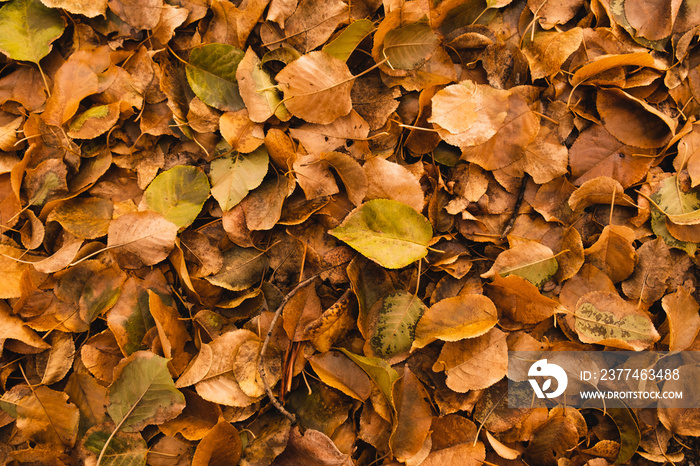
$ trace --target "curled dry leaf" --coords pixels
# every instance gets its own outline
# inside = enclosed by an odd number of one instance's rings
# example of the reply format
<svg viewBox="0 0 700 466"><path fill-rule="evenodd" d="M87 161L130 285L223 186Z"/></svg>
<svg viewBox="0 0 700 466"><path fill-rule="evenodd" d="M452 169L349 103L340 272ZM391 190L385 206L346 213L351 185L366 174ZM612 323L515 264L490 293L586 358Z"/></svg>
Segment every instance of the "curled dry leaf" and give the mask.
<svg viewBox="0 0 700 466"><path fill-rule="evenodd" d="M664 296L661 302L669 323L669 351L682 351L689 347L694 341L700 329L700 315L697 314L700 307L697 302L685 287L679 287L676 292Z"/></svg>
<svg viewBox="0 0 700 466"><path fill-rule="evenodd" d="M503 277L510 275L516 275L525 279L537 287L544 285L558 270L558 264L551 249L539 243L532 242L518 244L499 254L490 270L480 276L483 278L489 278L498 274Z"/></svg>

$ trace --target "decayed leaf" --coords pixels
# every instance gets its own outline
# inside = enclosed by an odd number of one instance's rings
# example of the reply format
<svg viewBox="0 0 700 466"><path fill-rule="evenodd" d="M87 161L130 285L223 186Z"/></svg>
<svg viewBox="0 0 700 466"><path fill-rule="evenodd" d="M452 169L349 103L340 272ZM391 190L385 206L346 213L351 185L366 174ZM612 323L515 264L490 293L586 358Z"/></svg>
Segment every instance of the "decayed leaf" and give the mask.
<svg viewBox="0 0 700 466"><path fill-rule="evenodd" d="M481 336L454 342L447 342L443 347L437 361L433 366L433 371L445 371L447 376L446 384L452 390L463 393L469 390L478 390L486 388L497 382L506 375L508 367L508 350L506 342L507 334L493 327L490 331Z"/></svg>
<svg viewBox="0 0 700 466"><path fill-rule="evenodd" d="M402 268L423 257L427 254L427 245L432 237L432 228L426 219L412 208L397 201L377 199L365 203L350 213L342 224L328 233L345 242L365 256L388 268Z"/></svg>
<svg viewBox="0 0 700 466"><path fill-rule="evenodd" d="M304 156L298 156L293 165L298 183L304 192L307 200L311 200L323 196L330 196L339 192L335 179L327 164L317 156L313 155L308 155Z"/></svg>
<svg viewBox="0 0 700 466"><path fill-rule="evenodd" d="M218 158L212 162L210 174L211 184L211 194L219 203L223 211L227 212L243 200L249 191L259 186L268 170L269 157L265 149L259 148L251 153L244 155L240 154L233 156Z"/></svg>
<svg viewBox="0 0 700 466"><path fill-rule="evenodd" d="M305 464L309 465L317 463L332 466L352 466L353 464L350 455L341 452L331 438L330 438L323 433L313 429L307 429L301 436L299 427L295 427L291 430L286 449L280 456L275 459L275 464L282 466L291 466L299 464Z"/></svg>
<svg viewBox="0 0 700 466"><path fill-rule="evenodd" d="M575 329L582 342L611 346L618 348L640 351L657 341L660 337L649 317L644 312L639 310L632 304L622 299L617 293L611 292L594 291L581 297L576 305L575 318Z"/></svg>
<svg viewBox="0 0 700 466"><path fill-rule="evenodd" d="M568 203L572 210L576 212L580 211L590 206L598 204L613 204L627 206L634 206L635 204L631 198L625 194L622 186L617 180L605 176L601 176L586 181L575 191L569 197Z"/></svg>
<svg viewBox="0 0 700 466"><path fill-rule="evenodd" d="M608 274L608 275L614 283L618 283L631 275L634 270L637 259L637 254L632 244L635 239L634 231L628 227L617 225L608 225L604 229L597 241L589 248L584 251L588 262Z"/></svg>
<svg viewBox="0 0 700 466"><path fill-rule="evenodd" d="M303 56L289 64L275 76L284 93L284 103L291 114L311 123L329 124L339 117L348 114L352 108L352 103L350 94L353 83L353 76L344 62L322 51L316 51Z"/></svg>
<svg viewBox="0 0 700 466"><path fill-rule="evenodd" d="M0 299L17 298L21 296L21 280L23 272L33 267L29 264L16 261L22 256L22 251L14 247L0 243L0 267L3 271L3 280L0 280ZM27 260L25 255L22 260Z"/></svg>
<svg viewBox="0 0 700 466"><path fill-rule="evenodd" d="M267 256L262 252L254 248L242 248L234 246L223 253L223 265L220 271L216 274L206 277L206 280L212 284L218 286L234 291L238 291L243 290L259 282L262 275L268 268L269 260Z"/></svg>
<svg viewBox="0 0 700 466"><path fill-rule="evenodd" d="M13 59L29 61L37 63L52 50L51 43L61 36L65 28L65 21L57 10L49 9L38 0L14 0L5 4L0 11L0 30L4 31L0 39L0 51Z"/></svg>
<svg viewBox="0 0 700 466"><path fill-rule="evenodd" d="M682 351L689 347L695 339L700 329L700 316L698 313L700 306L685 287L679 287L676 292L664 296L661 302L668 319L669 325L669 351Z"/></svg>
<svg viewBox="0 0 700 466"><path fill-rule="evenodd" d="M165 219L173 223L180 228L188 227L195 219L201 210L204 203L209 196L209 183L206 175L198 167L176 166L158 175L150 184L144 193L144 200L150 210L162 214Z"/></svg>
<svg viewBox="0 0 700 466"><path fill-rule="evenodd" d="M558 264L551 249L539 243L533 242L518 244L500 254L489 271L481 275L484 278L489 278L498 274L503 277L510 275L516 275L525 279L537 287L541 287L545 283L555 274L558 269Z"/></svg>
<svg viewBox="0 0 700 466"><path fill-rule="evenodd" d="M625 144L636 147L647 148L654 148L661 147L669 141L677 125L677 121L667 116L642 100L637 99L618 89L611 89L607 90L598 90L596 105L601 116L605 127L616 139Z"/></svg>
<svg viewBox="0 0 700 466"><path fill-rule="evenodd" d="M586 182L602 176L614 179L620 183L622 188L626 188L643 178L654 162L654 158L646 155L651 155L651 151L632 147L623 144L616 139L601 125L596 125L584 130L571 147L569 152L571 171L574 178L573 183L579 186ZM644 52L643 56L650 56ZM621 190L618 194L622 194Z"/></svg>
<svg viewBox="0 0 700 466"><path fill-rule="evenodd" d="M0 353L9 340L21 344L20 346L17 345L12 349L17 352L28 353L37 353L50 348L50 345L42 339L18 317L10 313L10 309L2 302L0 305Z"/></svg>
<svg viewBox="0 0 700 466"><path fill-rule="evenodd" d="M437 339L444 341L454 341L481 336L495 326L498 321L497 309L491 300L485 296L481 295L470 294L447 298L436 303L423 313L415 328L415 338L411 349L422 348Z"/></svg>
<svg viewBox="0 0 700 466"><path fill-rule="evenodd" d="M125 214L112 221L108 231L108 246L112 248L118 262L125 268L139 268L145 265L153 265L167 258L175 243L178 227L160 214L152 211L144 211Z"/></svg>
<svg viewBox="0 0 700 466"><path fill-rule="evenodd" d="M148 289L149 305L149 309L154 320L158 333L164 356L169 359L168 364L174 374L178 375L182 373L190 359L190 355L185 350L185 344L191 340L184 323L180 320L180 316L174 308L165 305L159 295Z"/></svg>
<svg viewBox="0 0 700 466"><path fill-rule="evenodd" d="M187 80L193 91L200 99L209 105L223 111L236 111L243 108L244 104L239 93L236 77L237 68L244 55L243 51L230 45L224 44L208 44L194 49L190 55L190 60L186 68Z"/></svg>
<svg viewBox="0 0 700 466"><path fill-rule="evenodd" d="M152 29L156 27L160 19L163 6L163 0L113 0L109 2L109 8L125 22L137 29Z"/></svg>
<svg viewBox="0 0 700 466"><path fill-rule="evenodd" d="M236 112L227 112L222 115L219 121L219 125L221 133L227 143L237 151L244 153L249 153L260 147L264 139L263 125L253 122L249 117L247 109L243 109Z"/></svg>
<svg viewBox="0 0 700 466"><path fill-rule="evenodd" d="M393 396L392 387L399 378L399 374L384 360L377 358L361 356L350 352L342 347L338 349L342 352L356 364L369 376L380 391L390 406L393 406Z"/></svg>
<svg viewBox="0 0 700 466"><path fill-rule="evenodd" d="M41 376L41 383L44 385L50 385L63 379L67 374L72 366L75 353L75 345L71 336L62 332L55 332L50 335L49 340L51 345L50 349L37 355L35 364L36 364L37 373Z"/></svg>
<svg viewBox="0 0 700 466"><path fill-rule="evenodd" d="M339 0L299 0L293 13L284 21L284 34L292 45L302 53L308 53L324 43L331 35L340 23L348 19L349 15L349 8L347 4Z"/></svg>
<svg viewBox="0 0 700 466"><path fill-rule="evenodd" d="M383 297L374 304L366 317L369 340L366 345L366 354L378 357L394 362L406 358L414 340L416 324L426 310L425 305L414 295L405 291L398 291Z"/></svg>

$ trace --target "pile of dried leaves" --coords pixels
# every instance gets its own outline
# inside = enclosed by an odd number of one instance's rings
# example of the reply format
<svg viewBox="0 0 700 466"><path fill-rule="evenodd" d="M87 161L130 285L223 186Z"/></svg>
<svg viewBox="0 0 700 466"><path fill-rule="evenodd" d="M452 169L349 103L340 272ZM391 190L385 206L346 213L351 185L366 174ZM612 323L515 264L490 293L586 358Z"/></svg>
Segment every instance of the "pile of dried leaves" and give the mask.
<svg viewBox="0 0 700 466"><path fill-rule="evenodd" d="M0 2L0 411L0 460L12 464L64 465L281 464L567 465L648 464L683 461L700 430L698 410L644 410L508 409L505 398L508 350L700 350L696 254L700 231L700 53L698 0L385 0L89 0L12 0ZM697 375L681 380L680 388L697 388ZM274 407L268 387L291 414Z"/></svg>

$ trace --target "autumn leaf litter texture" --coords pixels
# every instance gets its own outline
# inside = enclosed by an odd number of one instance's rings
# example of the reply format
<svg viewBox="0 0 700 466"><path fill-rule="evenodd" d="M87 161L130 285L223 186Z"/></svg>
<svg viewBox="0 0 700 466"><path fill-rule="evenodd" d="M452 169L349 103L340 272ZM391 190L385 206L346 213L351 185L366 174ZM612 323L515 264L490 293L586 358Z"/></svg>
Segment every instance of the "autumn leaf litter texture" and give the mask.
<svg viewBox="0 0 700 466"><path fill-rule="evenodd" d="M698 409L577 409L534 404L528 409L507 408L507 351L698 350L697 245L700 240L700 87L699 8L691 1L608 0L388 1L252 0L239 4L221 0L8 0L0 5L0 459L10 464L245 464L470 464L589 465L697 461ZM696 388L697 369L684 365L680 390Z"/></svg>

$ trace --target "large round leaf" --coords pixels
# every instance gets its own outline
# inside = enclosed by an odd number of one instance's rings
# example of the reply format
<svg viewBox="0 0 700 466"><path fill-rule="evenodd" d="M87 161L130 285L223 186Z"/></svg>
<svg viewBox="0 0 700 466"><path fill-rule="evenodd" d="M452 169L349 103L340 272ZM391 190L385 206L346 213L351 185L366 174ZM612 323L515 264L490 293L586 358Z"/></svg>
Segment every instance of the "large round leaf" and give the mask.
<svg viewBox="0 0 700 466"><path fill-rule="evenodd" d="M205 103L222 111L236 111L245 107L239 92L236 76L237 67L244 55L242 50L227 44L209 44L192 50L189 63L186 67L186 73L189 84L195 94Z"/></svg>
<svg viewBox="0 0 700 466"><path fill-rule="evenodd" d="M65 28L65 22L58 10L49 9L38 0L14 0L3 7L0 11L0 51L15 60L22 60L37 63L51 51L51 43L62 35Z"/></svg>
<svg viewBox="0 0 700 466"><path fill-rule="evenodd" d="M181 228L188 226L193 222L201 210L204 203L209 196L210 186L207 176L198 168L190 166L176 166L158 175L147 188L144 194L145 201L149 209L161 214L169 221Z"/></svg>
<svg viewBox="0 0 700 466"><path fill-rule="evenodd" d="M366 203L351 212L342 224L330 231L332 235L345 242L362 254L378 263L384 267L394 269L404 267L424 257L427 253L427 246L432 237L432 227L426 218L414 209L400 202L386 199L376 199Z"/></svg>

